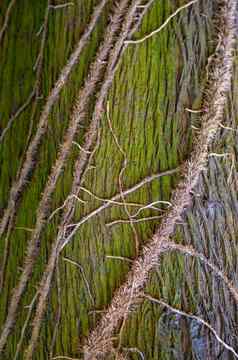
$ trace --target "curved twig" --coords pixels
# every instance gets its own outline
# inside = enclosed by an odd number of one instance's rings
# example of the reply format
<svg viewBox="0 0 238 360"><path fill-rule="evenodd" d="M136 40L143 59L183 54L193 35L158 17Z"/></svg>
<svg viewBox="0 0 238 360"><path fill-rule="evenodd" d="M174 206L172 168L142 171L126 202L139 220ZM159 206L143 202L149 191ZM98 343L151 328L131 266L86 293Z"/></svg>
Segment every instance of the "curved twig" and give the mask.
<svg viewBox="0 0 238 360"><path fill-rule="evenodd" d="M1 43L1 42L3 38L5 32L7 28L10 17L11 12L16 2L16 0L11 0L6 11L4 22L2 27L0 31L0 45Z"/></svg>
<svg viewBox="0 0 238 360"><path fill-rule="evenodd" d="M193 319L200 323L209 329L213 334L219 343L223 345L228 351L232 352L235 357L238 358L238 354L234 349L234 348L229 345L223 340L221 338L216 331L208 322L197 316L183 311L175 308L170 305L164 301L163 300L159 300L153 297L148 294L143 294L144 298L150 301L158 304L162 306L179 315L184 316L188 318Z"/></svg>

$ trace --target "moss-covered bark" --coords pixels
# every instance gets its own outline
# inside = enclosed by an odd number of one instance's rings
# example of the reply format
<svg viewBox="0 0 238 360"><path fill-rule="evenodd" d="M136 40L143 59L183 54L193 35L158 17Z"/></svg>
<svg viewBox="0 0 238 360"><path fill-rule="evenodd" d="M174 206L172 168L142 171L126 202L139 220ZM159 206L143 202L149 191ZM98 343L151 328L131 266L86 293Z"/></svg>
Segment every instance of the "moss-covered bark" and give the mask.
<svg viewBox="0 0 238 360"><path fill-rule="evenodd" d="M96 5L100 6L101 1L74 0L61 7L61 1L44 1L32 2L22 0L14 2L10 8L7 26L0 40L0 171L0 202L2 235L0 241L1 268L0 321L2 336L11 310L12 293L22 281L25 288L14 293L19 295L19 304L14 310L16 315L1 358L6 359L24 359L32 348L34 359L52 359L59 354L80 358L84 341L103 314L115 291L125 280L131 264L160 223L160 218L169 207L170 197L182 174L180 166L190 155L194 138L200 127L200 114L185 109L200 110L203 105L209 58L217 45L215 16L218 11L217 2L201 0L180 12L161 32L141 44L128 44L126 49L122 46L146 9L132 6L137 1L106 1L85 46L47 117L40 133L39 126L46 101L64 66L87 28ZM214 151L232 153L226 158L210 159L208 172L202 176L192 206L184 215L184 225L179 225L174 241L191 244L224 271L235 284L236 258L236 228L237 206L235 169L236 145L236 131L223 129L218 134ZM175 315L146 300L129 317L115 335L115 346L126 358L167 359L218 358L227 359L233 356L217 343L209 332L194 322ZM225 286L211 274L209 269L197 260L177 254L163 255L159 269L152 273L147 290L156 297L162 297L172 305L197 314L209 321L227 343L237 349L236 336L236 308ZM153 1L132 38L139 38L157 28L185 1ZM234 69L234 87L229 99L224 124L236 128L236 73ZM82 218L103 204L115 194L119 194L114 202L81 225L61 252L64 241ZM22 178L23 169L29 159L26 154L38 133L42 136L32 154L30 170L17 194L12 191ZM172 169L178 170L152 180L124 198L120 193L130 188L147 176ZM28 348L36 321L41 321L40 335L33 347ZM9 1L3 1L0 10L0 30L5 22ZM40 312L39 299L43 302L45 280L49 281L45 311ZM66 138L70 121L75 133L68 143ZM58 160L54 175L52 170L60 154L62 160L60 169ZM93 62L98 60L98 51L103 51L100 61L92 68ZM129 223L112 223L112 221L129 219ZM153 202L158 202L144 209L137 210ZM51 191L46 190L50 180ZM29 258L29 243L32 247ZM138 5L146 4L137 0Z"/></svg>

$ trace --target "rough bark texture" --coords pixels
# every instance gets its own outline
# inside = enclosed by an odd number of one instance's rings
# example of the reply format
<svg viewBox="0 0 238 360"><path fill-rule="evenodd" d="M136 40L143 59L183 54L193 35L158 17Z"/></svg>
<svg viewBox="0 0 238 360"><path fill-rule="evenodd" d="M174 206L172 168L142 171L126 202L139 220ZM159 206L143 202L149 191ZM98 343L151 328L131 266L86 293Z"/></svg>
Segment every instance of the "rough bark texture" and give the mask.
<svg viewBox="0 0 238 360"><path fill-rule="evenodd" d="M0 213L0 358L4 360L69 358L102 359L234 359L238 351L237 332L237 220L238 216L237 179L237 63L234 43L236 7L235 1L161 1L123 0L115 2L107 0L39 1L4 1L0 7ZM137 44L127 40L139 39L160 27L176 11L174 16L160 32ZM213 330L196 320L196 316L209 323Z"/></svg>

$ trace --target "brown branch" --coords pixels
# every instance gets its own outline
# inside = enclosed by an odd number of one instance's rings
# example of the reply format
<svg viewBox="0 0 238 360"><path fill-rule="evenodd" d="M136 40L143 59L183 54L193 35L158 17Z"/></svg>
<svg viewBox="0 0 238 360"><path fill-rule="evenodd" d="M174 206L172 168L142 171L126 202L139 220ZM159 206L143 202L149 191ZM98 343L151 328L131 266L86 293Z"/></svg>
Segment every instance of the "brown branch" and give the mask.
<svg viewBox="0 0 238 360"><path fill-rule="evenodd" d="M226 3L222 2L217 15L217 20L221 24L220 29L222 40L214 56L217 56L216 65L210 75L209 91L210 97L206 99L208 104L208 111L202 115L201 122L203 125L194 147L190 160L187 164L187 169L185 173L185 179L181 181L173 195L172 200L173 207L164 218L160 226L151 240L143 249L141 256L135 260L124 284L117 290L107 311L99 323L89 337L85 349L85 360L94 358L97 354L104 356L111 350L111 343L107 341L112 335L119 323L125 316L129 303L131 303L131 289L133 284L133 299L132 303L136 303L140 296L142 290L146 284L150 273L153 268L157 263L158 259L165 250L171 236L174 232L177 223L181 218L184 209L190 205L192 200L192 191L195 187L203 170L206 169L209 150L210 146L222 120L227 100L227 92L230 90L231 84L234 50L234 43L236 35L235 30L236 1L231 0Z"/></svg>
<svg viewBox="0 0 238 360"><path fill-rule="evenodd" d="M63 210L67 203L70 199L71 197L76 198L77 201L83 204L84 204L87 202L81 199L77 196L73 194L71 195L69 195L66 199L63 204L54 210L49 217L48 222L50 222L55 215L61 210Z"/></svg>
<svg viewBox="0 0 238 360"><path fill-rule="evenodd" d="M133 301L134 283L132 283L130 296L129 301L127 305L127 307L122 319L122 324L120 328L119 335L119 340L118 345L116 350L118 354L119 352L121 347L122 341L122 334L126 324L127 316L128 313L132 303L133 303ZM116 355L116 360L117 360L117 356Z"/></svg>

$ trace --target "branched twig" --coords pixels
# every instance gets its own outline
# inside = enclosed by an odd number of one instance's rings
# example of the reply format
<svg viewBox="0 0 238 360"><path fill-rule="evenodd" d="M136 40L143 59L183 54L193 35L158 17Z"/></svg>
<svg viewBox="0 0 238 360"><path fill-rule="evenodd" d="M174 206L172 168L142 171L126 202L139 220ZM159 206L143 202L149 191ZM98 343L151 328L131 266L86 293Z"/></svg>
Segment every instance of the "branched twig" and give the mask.
<svg viewBox="0 0 238 360"><path fill-rule="evenodd" d="M76 145L79 149L79 150L84 152L88 154L91 154L91 151L88 151L83 148L80 144L75 141L71 142Z"/></svg>
<svg viewBox="0 0 238 360"><path fill-rule="evenodd" d="M121 193L118 193L110 199L104 204L94 210L88 214L83 217L78 223L74 224L74 228L68 237L63 241L60 250L61 252L65 246L69 243L75 234L81 226L92 218L108 208L118 200L121 198ZM132 187L128 189L123 192L124 197L125 197L133 193L142 187L161 177L165 176L169 176L179 172L180 168L179 167L174 169L169 170L149 176L146 177L141 181ZM127 203L131 205L133 204L131 203ZM68 227L72 225L67 225Z"/></svg>
<svg viewBox="0 0 238 360"><path fill-rule="evenodd" d="M73 194L71 195L69 195L66 199L63 204L54 210L49 217L48 222L50 222L55 215L61 210L63 210L67 203L71 198L74 198L79 202L83 204L87 203L86 202L86 201L81 199L77 196Z"/></svg>
<svg viewBox="0 0 238 360"><path fill-rule="evenodd" d="M233 297L236 303L238 304L238 291L233 285L224 272L223 272L208 259L202 254L197 251L191 246L185 246L181 244L177 244L171 241L166 242L168 243L164 243L163 248L163 253L167 252L174 251L180 252L182 254L194 257L199 260L213 271L215 275L221 279L226 285Z"/></svg>
<svg viewBox="0 0 238 360"><path fill-rule="evenodd" d="M124 206L124 203L122 202L120 202L110 199L103 198L98 196L94 194L90 191L84 187L82 186L80 186L80 190L82 190L91 196L95 199L101 201L101 202L110 203L111 205L115 205ZM129 206L136 207L141 207L141 204L131 202L126 204Z"/></svg>
<svg viewBox="0 0 238 360"><path fill-rule="evenodd" d="M143 206L139 209L132 215L130 216L133 218L137 217L141 211L148 209L153 209L159 211L164 211L161 209L159 209L153 205L160 204L164 204L169 206L167 207L172 207L172 206L171 202L167 201L158 200L156 201L155 201L144 206Z"/></svg>
<svg viewBox="0 0 238 360"><path fill-rule="evenodd" d="M219 157L217 158L222 157L220 158L225 157L232 155L229 153L216 153L212 152L207 155L210 157Z"/></svg>
<svg viewBox="0 0 238 360"><path fill-rule="evenodd" d="M157 34L166 27L169 22L179 13L184 9L187 8L197 2L199 0L193 0L188 3L178 8L174 13L170 15L162 25L157 29L153 31L149 34L140 39L136 40L128 40L124 42L127 44L137 44L141 43L150 38L156 34Z"/></svg>
<svg viewBox="0 0 238 360"><path fill-rule="evenodd" d="M143 294L144 298L152 302L156 303L165 307L171 311L179 315L184 316L188 318L193 319L197 321L208 328L213 334L219 343L223 345L228 351L232 352L235 357L238 358L238 353L229 345L223 340L221 338L213 327L207 322L201 318L197 316L183 311L175 308L168 304L164 301L163 300L159 300L153 297L148 294Z"/></svg>
<svg viewBox="0 0 238 360"><path fill-rule="evenodd" d="M125 211L129 219L129 222L131 227L134 234L135 244L136 250L136 254L138 254L139 250L139 244L138 235L135 226L134 226L130 212L127 206L123 192L123 186L122 177L124 172L125 172L128 162L127 156L125 151L122 148L114 131L111 123L109 111L109 102L107 102L107 119L110 131L112 135L117 147L122 155L124 160L123 165L119 174L118 180L121 197L124 204Z"/></svg>

